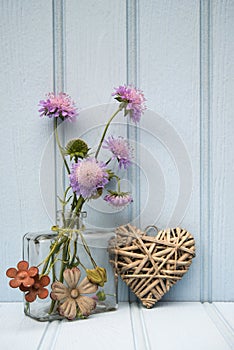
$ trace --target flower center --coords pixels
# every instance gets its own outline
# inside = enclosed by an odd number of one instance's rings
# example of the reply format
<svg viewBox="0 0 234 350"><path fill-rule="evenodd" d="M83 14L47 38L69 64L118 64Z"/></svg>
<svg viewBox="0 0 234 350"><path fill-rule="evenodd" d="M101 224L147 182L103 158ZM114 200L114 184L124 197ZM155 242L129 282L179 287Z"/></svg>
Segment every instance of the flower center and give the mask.
<svg viewBox="0 0 234 350"><path fill-rule="evenodd" d="M19 271L17 275L18 279L22 280L26 278L27 276L28 278L28 274L27 271L21 271L20 273Z"/></svg>
<svg viewBox="0 0 234 350"><path fill-rule="evenodd" d="M33 289L38 290L40 289L40 284L39 283L35 283L33 286Z"/></svg>
<svg viewBox="0 0 234 350"><path fill-rule="evenodd" d="M70 296L74 299L75 299L79 296L79 292L78 289L72 289L70 293Z"/></svg>

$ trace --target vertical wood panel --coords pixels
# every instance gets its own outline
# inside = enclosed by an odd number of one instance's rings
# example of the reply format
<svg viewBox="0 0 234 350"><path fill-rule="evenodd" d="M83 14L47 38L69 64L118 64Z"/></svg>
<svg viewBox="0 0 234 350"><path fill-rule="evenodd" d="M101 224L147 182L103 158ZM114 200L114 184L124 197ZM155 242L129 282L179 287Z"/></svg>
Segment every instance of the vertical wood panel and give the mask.
<svg viewBox="0 0 234 350"><path fill-rule="evenodd" d="M41 197L39 179L40 164L43 149L51 132L51 122L46 120L40 120L38 111L37 104L47 91L52 90L52 6L51 1L13 1L5 0L0 3L1 11L1 21L0 25L1 35L1 55L0 59L1 71L1 125L0 129L1 147L1 161L0 165L1 177L1 200L0 204L1 222L1 264L0 283L2 287L0 293L0 300L21 300L21 295L7 286L8 281L4 276L4 270L9 266L14 266L16 262L22 258L21 251L21 238L28 231L35 231L51 227L51 223L45 211ZM52 189L54 186L54 169L50 167L48 162L47 181ZM55 192L53 191L50 205L53 205Z"/></svg>
<svg viewBox="0 0 234 350"><path fill-rule="evenodd" d="M102 103L107 103L113 101L111 95L113 87L125 82L126 78L126 17L125 0L111 2L107 0L96 1L92 0L88 1L84 0L67 0L65 3L66 19L65 17L66 29L65 37L66 43L66 70L65 74L66 78L66 87L74 98L79 101L80 109Z"/></svg>
<svg viewBox="0 0 234 350"><path fill-rule="evenodd" d="M65 2L65 48L66 52L65 65L65 88L73 97L78 102L81 109L113 101L111 95L113 88L126 82L126 3L124 0L116 1L103 0L99 1L92 0L88 1L82 0L69 0ZM97 125L95 119L92 126L92 110L87 124L90 128L106 123L109 114L100 114L100 119ZM92 221L101 227L103 218L96 210L90 212L88 208L88 216L92 214ZM128 290L124 284L120 281L119 296L119 300L128 300ZM80 136L79 131L79 117L77 123L77 136ZM101 135L95 135L98 142ZM122 116L117 121L123 123ZM99 128L99 134L104 129ZM94 138L91 143L96 139Z"/></svg>
<svg viewBox="0 0 234 350"><path fill-rule="evenodd" d="M156 222L157 226L164 228L169 221L172 226L179 224L189 230L195 237L197 245L197 257L194 261L189 272L178 285L167 294L164 300L198 300L200 292L199 259L199 251L200 245L199 238L200 230L199 205L200 197L199 192L200 180L199 145L200 141L199 94L199 1L195 0L191 1L148 1L141 0L139 4L139 16L140 20L139 33L139 55L140 59L139 66L139 83L148 100L148 107L152 109L165 119L170 125L164 132L165 138L169 129L174 128L175 132L182 140L191 159L193 174L193 191L191 200L184 218L176 217L170 220L180 189L184 184L179 182L178 170L167 155L171 156L173 149L167 149L166 158L159 151L165 144L161 145L157 137L151 137L151 147L149 141L148 149L152 154L152 164L160 162L162 175L165 181L165 196L164 211ZM155 210L153 203L146 214L154 220ZM156 136L159 125L155 122L151 127L152 134ZM159 187L154 193L156 203L161 195ZM148 142L149 136L142 134L142 143ZM142 117L142 126L144 126L144 121ZM141 206L145 203L141 202Z"/></svg>
<svg viewBox="0 0 234 350"><path fill-rule="evenodd" d="M232 215L234 208L233 151L234 147L233 96L233 61L234 55L233 32L234 2L230 0L203 1L195 0L144 0L112 1L58 0L24 1L3 0L0 5L2 15L0 24L1 38L1 106L2 118L0 130L1 144L1 194L2 242L0 250L2 260L0 300L18 300L22 297L8 288L4 270L21 258L21 237L26 232L49 228L54 217L56 196L56 182L60 191L64 182L59 172L56 181L55 174L62 162L56 157L57 168L55 172L53 141L47 149L47 155L43 156L44 148L52 131L52 120L39 120L36 103L48 91L64 89L77 101L81 109L112 101L113 87L126 82L139 86L146 94L148 107L159 114L154 121L152 111L148 115L150 125L143 116L141 126L150 128L151 134L146 130L129 127L128 134L142 149L136 152L136 162L143 166L143 171L136 170L132 175L137 205L128 213L132 218L142 208L141 226L156 220L156 224L163 228L170 221L180 189L180 177L172 151L162 141L157 133L161 122L165 121L165 137L174 131L176 136L181 139L191 160L193 173L193 193L185 217L172 220L171 225L179 224L194 233L197 245L197 256L188 274L163 300L233 300L233 252ZM128 291L125 285L120 283L120 300L128 299ZM146 190L153 192L156 204L147 201ZM106 115L100 115L100 124L106 123ZM158 203L163 207L157 218ZM136 188L140 175L141 186Z"/></svg>
<svg viewBox="0 0 234 350"><path fill-rule="evenodd" d="M233 25L234 19L234 1L221 1L211 2L212 6L212 45L213 67L212 92L212 104L211 108L212 118L211 128L212 140L211 146L212 156L212 207L211 220L213 224L212 235L212 300L234 300L233 288L234 284L233 263L234 263L233 254L234 239L233 230L234 196L234 140L233 136L234 132L234 120L233 116L234 104L233 94L234 86L234 43L233 39L234 29Z"/></svg>

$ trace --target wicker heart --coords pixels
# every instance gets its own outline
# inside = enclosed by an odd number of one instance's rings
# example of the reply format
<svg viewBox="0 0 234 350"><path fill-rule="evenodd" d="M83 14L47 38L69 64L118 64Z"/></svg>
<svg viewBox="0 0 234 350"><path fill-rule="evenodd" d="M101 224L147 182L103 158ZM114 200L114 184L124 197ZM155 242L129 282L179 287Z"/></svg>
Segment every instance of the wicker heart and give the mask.
<svg viewBox="0 0 234 350"><path fill-rule="evenodd" d="M195 242L193 236L187 231L178 227L173 229L168 229L158 232L156 237L149 236L137 228L129 224L116 229L116 237L112 240L110 245L111 261L117 273L147 308L151 308L178 280L180 280L187 271L195 254Z"/></svg>

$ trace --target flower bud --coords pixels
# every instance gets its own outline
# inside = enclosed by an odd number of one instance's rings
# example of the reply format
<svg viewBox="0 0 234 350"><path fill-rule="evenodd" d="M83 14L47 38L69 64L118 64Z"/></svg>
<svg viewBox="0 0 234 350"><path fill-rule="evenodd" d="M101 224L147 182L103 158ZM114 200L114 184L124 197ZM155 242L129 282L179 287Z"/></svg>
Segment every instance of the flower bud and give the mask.
<svg viewBox="0 0 234 350"><path fill-rule="evenodd" d="M86 269L87 276L90 282L91 282L98 285L103 287L105 282L107 281L106 269L101 267L98 267L98 266L94 269Z"/></svg>
<svg viewBox="0 0 234 350"><path fill-rule="evenodd" d="M105 301L106 299L106 295L104 291L99 291L96 295L99 301Z"/></svg>

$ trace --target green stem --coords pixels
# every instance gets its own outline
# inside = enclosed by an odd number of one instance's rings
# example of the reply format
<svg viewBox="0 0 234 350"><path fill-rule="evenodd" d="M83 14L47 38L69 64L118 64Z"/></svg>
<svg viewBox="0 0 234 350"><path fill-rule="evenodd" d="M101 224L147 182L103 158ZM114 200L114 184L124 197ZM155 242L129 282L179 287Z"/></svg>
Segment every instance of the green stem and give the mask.
<svg viewBox="0 0 234 350"><path fill-rule="evenodd" d="M85 201L85 199L81 196L80 196L77 202L75 209L75 215L76 215L80 212L81 212L82 207Z"/></svg>
<svg viewBox="0 0 234 350"><path fill-rule="evenodd" d="M68 260L69 247L71 239L72 238L67 237L67 239L65 243L64 244L62 251L62 260L60 272L59 281L62 282L63 282L63 273L68 263L69 258ZM74 227L77 215L81 210L82 207L85 201L85 200L81 195L78 200L73 214L73 218L72 218L70 223L68 229L73 229ZM70 260L73 261L74 255L73 253L73 258ZM66 227L63 228L66 230ZM76 252L75 253L76 255Z"/></svg>
<svg viewBox="0 0 234 350"><path fill-rule="evenodd" d="M62 242L59 242L59 241L61 237L58 237L58 238L54 243L51 249L49 254L48 255L45 259L40 265L43 263L44 265L43 264L43 269L41 275L44 275L46 271L49 264L50 259L52 258L57 250L61 246Z"/></svg>
<svg viewBox="0 0 234 350"><path fill-rule="evenodd" d="M107 123L103 133L98 147L96 152L95 157L97 159L99 153L103 142L108 129L112 121L115 117L123 108L122 106L118 108L116 112L112 115Z"/></svg>
<svg viewBox="0 0 234 350"><path fill-rule="evenodd" d="M120 180L118 180L118 186L117 184L118 188L118 193L120 193Z"/></svg>
<svg viewBox="0 0 234 350"><path fill-rule="evenodd" d="M54 130L56 141L57 144L65 166L67 170L68 174L70 174L70 170L64 155L64 152L59 139L58 130L58 122L57 118L54 118Z"/></svg>
<svg viewBox="0 0 234 350"><path fill-rule="evenodd" d="M79 235L80 235L83 246L91 261L91 264L92 262L94 268L98 267L97 266L96 262L95 261L92 257L92 255L88 246L86 242L82 233L81 234L81 230L80 229Z"/></svg>
<svg viewBox="0 0 234 350"><path fill-rule="evenodd" d="M68 236L67 239L65 243L64 244L62 254L62 260L60 272L59 280L62 284L63 280L63 273L66 267L67 263L67 259L68 247L70 243L70 240Z"/></svg>

